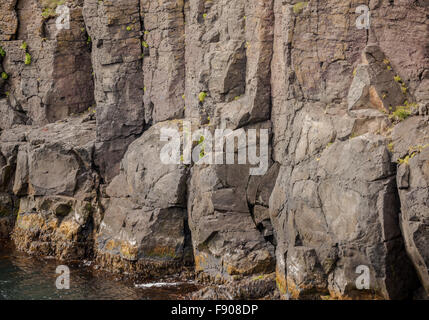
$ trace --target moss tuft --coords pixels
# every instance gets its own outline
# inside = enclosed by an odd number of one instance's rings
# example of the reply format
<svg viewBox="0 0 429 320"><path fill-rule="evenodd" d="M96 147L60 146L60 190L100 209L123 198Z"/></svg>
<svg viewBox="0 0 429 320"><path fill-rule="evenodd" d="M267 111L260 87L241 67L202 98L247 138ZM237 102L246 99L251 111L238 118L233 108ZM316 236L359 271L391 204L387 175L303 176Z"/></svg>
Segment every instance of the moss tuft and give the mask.
<svg viewBox="0 0 429 320"><path fill-rule="evenodd" d="M308 2L300 2L296 3L293 7L293 13L297 15L301 13L303 9L307 6Z"/></svg>
<svg viewBox="0 0 429 320"><path fill-rule="evenodd" d="M200 102L202 103L204 102L206 97L207 97L207 93L205 92L200 92L198 97Z"/></svg>
<svg viewBox="0 0 429 320"><path fill-rule="evenodd" d="M24 60L25 65L30 65L31 63L31 55L27 52L25 55L25 62Z"/></svg>
<svg viewBox="0 0 429 320"><path fill-rule="evenodd" d="M407 105L405 106L398 106L394 112L393 111L392 116L395 120L399 121L402 121L406 119L411 115L411 111L409 106Z"/></svg>

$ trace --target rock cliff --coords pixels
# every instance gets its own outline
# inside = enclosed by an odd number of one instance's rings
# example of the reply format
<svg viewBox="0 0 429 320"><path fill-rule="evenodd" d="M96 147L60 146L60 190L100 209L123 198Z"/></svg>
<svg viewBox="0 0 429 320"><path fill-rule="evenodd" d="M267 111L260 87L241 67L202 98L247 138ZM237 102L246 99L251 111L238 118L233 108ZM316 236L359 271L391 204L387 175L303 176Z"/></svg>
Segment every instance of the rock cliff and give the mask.
<svg viewBox="0 0 429 320"><path fill-rule="evenodd" d="M425 0L329 0L325 1L265 0L1 0L0 15L0 238L11 238L18 249L35 255L54 256L62 260L94 259L102 269L148 278L169 275L188 269L207 287L189 298L388 299L428 298L429 288L429 2ZM176 129L178 141L185 141L196 131L205 132L189 143L198 149L200 160L187 161L186 147L180 147L180 161L165 164L160 158L168 141L162 132ZM208 135L223 146L213 133L220 127L232 138L226 142L226 158L239 159L231 164L211 160ZM262 174L251 174L255 166L250 153L256 148L266 160ZM244 142L250 158L240 162L242 147L234 145L247 132ZM367 27L359 27L362 4L368 13Z"/></svg>

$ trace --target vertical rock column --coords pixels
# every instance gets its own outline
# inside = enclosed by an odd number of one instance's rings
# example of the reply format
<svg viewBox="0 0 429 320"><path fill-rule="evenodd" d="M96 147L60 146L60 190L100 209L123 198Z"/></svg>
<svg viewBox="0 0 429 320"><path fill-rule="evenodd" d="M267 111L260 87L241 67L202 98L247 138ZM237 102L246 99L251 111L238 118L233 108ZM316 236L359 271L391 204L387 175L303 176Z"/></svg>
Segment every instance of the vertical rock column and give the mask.
<svg viewBox="0 0 429 320"><path fill-rule="evenodd" d="M28 123L40 125L63 119L72 114L81 113L93 104L93 82L91 76L91 69L90 52L86 42L86 36L82 14L82 0L68 0L63 3L69 8L70 18L70 29L58 28L56 23L57 17L56 9L58 4L48 5L48 1L19 0L10 12L9 16L14 22L13 17L17 16L20 24L14 28L10 26L1 31L5 40L0 44L4 51L3 66L8 77L4 90L9 114L15 113L15 120L2 125L5 129L16 123ZM13 28L15 33L7 37L3 34L10 33ZM24 115L19 118L16 113Z"/></svg>
<svg viewBox="0 0 429 320"><path fill-rule="evenodd" d="M5 0L0 3L0 41L6 41L11 40L15 34L17 30L18 24L18 20L14 9L18 0Z"/></svg>
<svg viewBox="0 0 429 320"><path fill-rule="evenodd" d="M415 286L415 273L406 255L399 227L400 207L395 182L395 168L391 162L388 137L383 136L383 124L390 122L386 111L371 107L370 98L363 101L357 110L348 111L347 94L354 88L352 84L353 74L359 76L359 70L353 71L361 61L362 52L378 57L367 62L373 69L375 64L385 69L375 74L374 86L391 95L391 103L401 103L403 96L400 86L395 83L392 69L400 69L399 65L388 66L388 57L379 59L383 53L377 49L377 41L370 46L367 30L358 30L355 25L357 1L331 1L319 2L275 1L274 52L271 77L273 99L272 118L274 131L273 152L274 160L280 163L280 171L270 202L271 217L277 239L276 255L278 287L284 295L298 299L318 298L329 295L339 298L403 298L409 296ZM356 284L358 266L368 267L370 288L361 291Z"/></svg>
<svg viewBox="0 0 429 320"><path fill-rule="evenodd" d="M142 46L143 52L143 70L145 77L145 94L144 98L146 123L155 123L167 120L183 118L184 112L184 101L182 97L185 89L185 41L184 0L164 0L160 1L140 0L141 4L141 16L143 17L144 27Z"/></svg>
<svg viewBox="0 0 429 320"><path fill-rule="evenodd" d="M234 135L247 137L244 129L271 129L269 120L270 108L270 88L269 78L273 39L272 34L274 19L272 1L258 1L250 3L245 1L220 1L214 2L191 0L186 10L186 117L195 120L208 129L225 125L232 129L242 128L233 132ZM266 218L263 198L257 197L262 177L251 177L249 173L250 165L240 164L215 165L211 164L195 164L192 169L188 199L188 214L194 249L196 268L203 276L224 281L260 273L271 273L274 269L274 247L267 239L272 235ZM270 193L271 189L267 187L265 192Z"/></svg>
<svg viewBox="0 0 429 320"><path fill-rule="evenodd" d="M198 0L191 0L186 11L186 90L185 97L187 118L197 119L203 124L209 122L208 118L213 116L218 103L230 102L244 94L245 90L246 49L245 30L245 1L219 1L213 2Z"/></svg>
<svg viewBox="0 0 429 320"><path fill-rule="evenodd" d="M109 0L102 1L94 0L86 0L84 6L84 16L88 33L92 41L92 58L95 81L95 98L97 105L97 128L96 165L100 168L100 172L104 179L110 181L119 171L119 163L127 149L128 145L142 133L144 125L143 90L142 53L141 32L142 26L139 7L139 0L119 0L115 1Z"/></svg>
<svg viewBox="0 0 429 320"><path fill-rule="evenodd" d="M13 179L17 162L17 157L19 146L24 143L23 140L24 140L22 134L20 139L15 139L2 134L0 137L0 239L8 239L14 225L19 203L17 197L14 196L12 191L13 187Z"/></svg>

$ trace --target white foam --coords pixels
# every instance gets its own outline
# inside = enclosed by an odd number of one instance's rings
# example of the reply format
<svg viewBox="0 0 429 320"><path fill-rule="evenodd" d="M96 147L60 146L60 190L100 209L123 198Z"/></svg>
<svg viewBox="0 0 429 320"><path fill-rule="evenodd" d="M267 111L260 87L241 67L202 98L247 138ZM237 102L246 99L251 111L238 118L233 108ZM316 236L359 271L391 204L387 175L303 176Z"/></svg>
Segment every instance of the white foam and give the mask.
<svg viewBox="0 0 429 320"><path fill-rule="evenodd" d="M139 284L135 284L135 287L138 288L145 288L160 287L177 286L181 284L182 283L175 282L177 283L169 283L161 282L156 282L158 283Z"/></svg>

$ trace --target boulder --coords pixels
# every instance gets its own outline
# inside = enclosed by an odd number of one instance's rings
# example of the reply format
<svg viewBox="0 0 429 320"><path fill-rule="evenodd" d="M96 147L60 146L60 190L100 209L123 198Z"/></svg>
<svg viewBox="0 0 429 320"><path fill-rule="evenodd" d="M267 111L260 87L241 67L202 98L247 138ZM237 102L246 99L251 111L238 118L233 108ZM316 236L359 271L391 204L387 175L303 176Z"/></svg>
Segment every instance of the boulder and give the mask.
<svg viewBox="0 0 429 320"><path fill-rule="evenodd" d="M276 167L267 171L269 175L251 176L250 172L251 166L248 162L241 164L235 162L235 164L204 164L198 163L193 166L189 186L188 206L189 224L192 235L196 271L212 279L218 279L224 281L229 281L237 277L250 276L256 274L264 274L273 272L275 263L274 256L274 246L270 241L272 237L269 220L263 212L255 217L255 205L262 211L266 208L272 187L267 177L276 177ZM269 123L262 123L254 127L269 129ZM239 148L234 151L235 157ZM206 157L212 156L209 152ZM265 154L269 160L269 154Z"/></svg>
<svg viewBox="0 0 429 320"><path fill-rule="evenodd" d="M161 140L161 129L174 128L183 133L180 121L159 122L146 131L142 136L130 145L121 163L119 175L115 177L106 189L106 197L104 201L105 213L100 229L97 235L96 247L97 263L103 267L115 272L128 272L147 277L177 272L192 261L192 253L186 211L186 186L189 170L184 164L165 164L160 161L161 151L167 142Z"/></svg>
<svg viewBox="0 0 429 320"><path fill-rule="evenodd" d="M82 118L77 117L67 120L52 124L39 128L32 128L25 135L25 141L19 144L16 158L12 191L20 199L17 220L12 236L17 248L28 253L51 256L55 256L60 259L76 259L90 256L92 248L92 232L97 226L97 215L100 215L96 193L99 181L97 172L93 168L93 156L95 140L95 121L82 122ZM7 136L4 131L3 136Z"/></svg>
<svg viewBox="0 0 429 320"><path fill-rule="evenodd" d="M280 289L292 298L320 298L326 295L339 298L373 298L394 299L407 297L416 285L414 271L406 255L399 225L399 201L396 188L395 169L391 162L385 137L367 134L342 142L337 142L326 148L318 158L305 163L300 163L291 169L281 168L270 202L271 215L275 231L278 236L277 257L277 276ZM362 290L357 285L359 265L369 268L369 288Z"/></svg>

